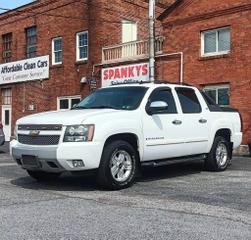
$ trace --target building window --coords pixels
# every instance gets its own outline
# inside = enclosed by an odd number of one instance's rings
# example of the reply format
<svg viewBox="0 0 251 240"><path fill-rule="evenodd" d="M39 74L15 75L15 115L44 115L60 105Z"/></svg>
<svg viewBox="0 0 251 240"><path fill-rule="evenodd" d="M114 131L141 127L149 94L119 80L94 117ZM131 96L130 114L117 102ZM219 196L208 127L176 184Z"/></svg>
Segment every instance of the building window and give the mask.
<svg viewBox="0 0 251 240"><path fill-rule="evenodd" d="M208 96L210 96L215 102L217 104L221 106L229 106L230 104L230 95L229 97L230 90L229 85L216 85L212 86L207 86L204 88L204 92L206 92Z"/></svg>
<svg viewBox="0 0 251 240"><path fill-rule="evenodd" d="M3 46L2 44L3 53L2 51L3 55L2 54L3 61L4 63L11 62L12 56L12 33L7 33L2 36L2 42Z"/></svg>
<svg viewBox="0 0 251 240"><path fill-rule="evenodd" d="M81 96L68 96L66 97L59 97L57 103L57 109L60 110L67 110L71 109L74 105L78 104L81 100Z"/></svg>
<svg viewBox="0 0 251 240"><path fill-rule="evenodd" d="M78 42L76 43L77 49L77 53L76 51L77 57L77 61L86 60L88 59L88 33L86 30L85 32L77 33L76 41Z"/></svg>
<svg viewBox="0 0 251 240"><path fill-rule="evenodd" d="M52 64L54 65L58 64L62 64L62 39L61 37L57 37L52 40Z"/></svg>
<svg viewBox="0 0 251 240"><path fill-rule="evenodd" d="M26 57L28 58L32 58L37 56L37 28L35 27L31 27L26 29Z"/></svg>
<svg viewBox="0 0 251 240"><path fill-rule="evenodd" d="M230 28L222 28L213 30L207 31L205 31L201 33L201 42L202 50L201 48L202 54L200 55L205 56L210 56L215 55L228 54L230 51L231 41L230 32Z"/></svg>
<svg viewBox="0 0 251 240"><path fill-rule="evenodd" d="M11 105L12 103L12 92L11 88L5 88L3 89L2 90L2 105Z"/></svg>

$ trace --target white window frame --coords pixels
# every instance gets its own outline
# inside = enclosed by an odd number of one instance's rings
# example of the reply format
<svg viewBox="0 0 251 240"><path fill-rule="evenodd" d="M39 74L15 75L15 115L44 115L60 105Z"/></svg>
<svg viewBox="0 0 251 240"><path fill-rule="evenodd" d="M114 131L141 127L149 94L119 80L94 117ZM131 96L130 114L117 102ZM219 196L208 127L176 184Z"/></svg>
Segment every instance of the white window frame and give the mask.
<svg viewBox="0 0 251 240"><path fill-rule="evenodd" d="M74 99L80 99L81 101L81 97L80 95L76 95L74 96L66 96L58 97L57 100L57 110L67 110L71 109L72 101ZM68 109L60 109L60 100L68 100Z"/></svg>
<svg viewBox="0 0 251 240"><path fill-rule="evenodd" d="M225 55L230 53L231 49L231 31L230 27L222 27L224 28L219 28L211 30L206 31L202 31L201 34L201 56L204 57L214 56L221 55ZM218 51L219 47L219 40L218 42L219 36L219 31L222 30L226 30L224 29L228 29L230 33L230 50L224 51ZM216 52L209 53L205 53L204 51L205 43L205 34L211 33L215 33L216 31Z"/></svg>
<svg viewBox="0 0 251 240"><path fill-rule="evenodd" d="M56 37L52 39L52 65L57 65L62 64L62 60L61 62L55 62L55 53L58 52L62 52L63 54L63 51L62 47L61 48L61 51L55 51L54 46L55 48L54 41L56 40L61 39L61 46L62 46L62 41L62 37ZM62 58L63 60L63 55Z"/></svg>
<svg viewBox="0 0 251 240"><path fill-rule="evenodd" d="M2 88L1 93L1 104L5 106L11 106L12 104L12 88Z"/></svg>
<svg viewBox="0 0 251 240"><path fill-rule="evenodd" d="M219 104L218 101L219 98L219 94L218 90L223 89L229 89L229 103L230 101L230 86L229 84L226 84L222 85L209 85L204 87L203 89L204 91L209 90L215 90L216 92L216 103ZM231 106L229 105L219 105L222 106Z"/></svg>
<svg viewBox="0 0 251 240"><path fill-rule="evenodd" d="M83 31L76 34L76 61L83 61L88 60L89 50L89 36L88 31ZM79 47L80 49L79 42L79 36L83 34L87 34L87 56L86 58L82 58L78 57L80 56L79 52L80 54Z"/></svg>

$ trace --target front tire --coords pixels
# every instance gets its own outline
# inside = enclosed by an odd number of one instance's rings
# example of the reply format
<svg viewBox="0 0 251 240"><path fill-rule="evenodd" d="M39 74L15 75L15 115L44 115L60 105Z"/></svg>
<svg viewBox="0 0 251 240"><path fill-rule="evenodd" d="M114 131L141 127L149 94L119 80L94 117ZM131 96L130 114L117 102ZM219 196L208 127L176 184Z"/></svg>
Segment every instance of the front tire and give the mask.
<svg viewBox="0 0 251 240"><path fill-rule="evenodd" d="M229 143L225 138L218 136L216 136L212 148L205 161L206 169L212 171L225 171L230 163L230 152Z"/></svg>
<svg viewBox="0 0 251 240"><path fill-rule="evenodd" d="M100 185L106 188L113 190L117 190L129 187L133 184L137 172L138 164L138 155L136 151L130 143L121 140L117 140L110 143L106 146L104 148L98 173L97 180Z"/></svg>
<svg viewBox="0 0 251 240"><path fill-rule="evenodd" d="M41 171L37 171L27 170L27 172L31 177L40 182L52 181L57 179L61 174L62 173L54 173Z"/></svg>

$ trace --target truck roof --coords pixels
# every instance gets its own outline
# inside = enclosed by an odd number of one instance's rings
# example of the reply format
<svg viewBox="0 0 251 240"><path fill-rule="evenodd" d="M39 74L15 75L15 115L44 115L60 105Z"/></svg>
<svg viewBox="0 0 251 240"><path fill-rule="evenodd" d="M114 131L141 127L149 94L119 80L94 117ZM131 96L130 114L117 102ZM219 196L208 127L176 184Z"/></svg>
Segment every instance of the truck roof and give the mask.
<svg viewBox="0 0 251 240"><path fill-rule="evenodd" d="M162 81L164 82L152 83L145 82L139 83L122 83L111 85L104 88L113 87L126 87L139 86L151 88L164 87L164 86L172 88L178 87L191 88L195 89L196 87L189 85L183 84L179 84L167 82Z"/></svg>

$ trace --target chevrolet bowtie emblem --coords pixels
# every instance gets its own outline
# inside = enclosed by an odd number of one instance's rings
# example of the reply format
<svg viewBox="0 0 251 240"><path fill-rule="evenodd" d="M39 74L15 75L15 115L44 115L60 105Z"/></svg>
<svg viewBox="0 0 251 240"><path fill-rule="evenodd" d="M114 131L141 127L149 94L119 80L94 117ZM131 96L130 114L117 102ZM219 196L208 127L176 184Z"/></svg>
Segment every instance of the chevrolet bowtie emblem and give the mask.
<svg viewBox="0 0 251 240"><path fill-rule="evenodd" d="M34 130L30 131L29 135L31 136L35 136L34 137L39 135L40 133L41 132L37 130Z"/></svg>

